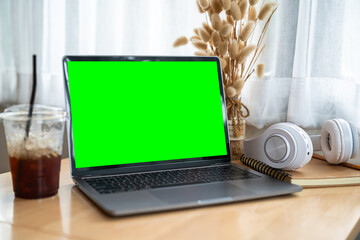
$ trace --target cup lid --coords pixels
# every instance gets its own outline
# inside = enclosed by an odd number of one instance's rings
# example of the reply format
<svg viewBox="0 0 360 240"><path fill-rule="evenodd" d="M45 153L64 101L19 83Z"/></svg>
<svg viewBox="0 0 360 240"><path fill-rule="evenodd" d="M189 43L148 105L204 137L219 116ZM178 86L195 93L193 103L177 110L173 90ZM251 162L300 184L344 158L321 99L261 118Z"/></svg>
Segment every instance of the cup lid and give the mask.
<svg viewBox="0 0 360 240"><path fill-rule="evenodd" d="M44 105L34 104L33 107L33 113L31 119L34 120L59 120L63 119L64 120L66 118L67 114L63 109L56 107L48 106ZM28 113L30 105L28 104L18 104L20 105L16 105L6 108L3 113L0 113L0 119L16 121L16 120L20 121L29 120Z"/></svg>

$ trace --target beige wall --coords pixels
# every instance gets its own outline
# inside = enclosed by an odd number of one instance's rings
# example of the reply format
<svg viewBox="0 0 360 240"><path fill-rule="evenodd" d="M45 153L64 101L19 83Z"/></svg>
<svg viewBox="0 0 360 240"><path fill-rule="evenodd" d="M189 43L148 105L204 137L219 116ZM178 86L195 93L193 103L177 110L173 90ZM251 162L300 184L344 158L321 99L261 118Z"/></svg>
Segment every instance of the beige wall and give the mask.
<svg viewBox="0 0 360 240"><path fill-rule="evenodd" d="M6 172L9 171L9 163L6 146L5 136L4 131L3 124L1 121L0 126L1 124L0 129L0 173Z"/></svg>

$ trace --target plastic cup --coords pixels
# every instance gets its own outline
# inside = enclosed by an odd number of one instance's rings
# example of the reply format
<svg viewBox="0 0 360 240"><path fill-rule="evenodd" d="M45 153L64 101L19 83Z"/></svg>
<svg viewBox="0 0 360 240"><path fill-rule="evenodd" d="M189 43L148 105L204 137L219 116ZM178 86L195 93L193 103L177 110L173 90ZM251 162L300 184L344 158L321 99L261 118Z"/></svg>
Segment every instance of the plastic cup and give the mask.
<svg viewBox="0 0 360 240"><path fill-rule="evenodd" d="M0 114L0 118L3 120L12 178L13 188L16 197L34 199L48 197L56 194L59 187L59 178L63 140L64 125L66 117L66 113L62 109L40 105L34 105L29 134L30 135L26 136L26 126L29 119L28 116L29 105L25 104L10 107Z"/></svg>

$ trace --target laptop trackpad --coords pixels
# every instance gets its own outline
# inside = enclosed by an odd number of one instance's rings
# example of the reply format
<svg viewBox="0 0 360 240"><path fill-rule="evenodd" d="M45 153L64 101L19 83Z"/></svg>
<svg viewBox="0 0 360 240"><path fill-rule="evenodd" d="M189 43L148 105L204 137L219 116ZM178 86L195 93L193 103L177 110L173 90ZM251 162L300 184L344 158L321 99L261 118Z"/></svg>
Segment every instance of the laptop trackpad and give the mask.
<svg viewBox="0 0 360 240"><path fill-rule="evenodd" d="M224 200L226 199L231 200L233 196L240 196L243 194L247 195L251 194L251 192L242 188L241 188L229 183L224 182L220 183L216 183L197 185L190 186L151 190L150 192L155 196L161 200L170 203L179 203L199 201L206 201L210 199L220 199Z"/></svg>

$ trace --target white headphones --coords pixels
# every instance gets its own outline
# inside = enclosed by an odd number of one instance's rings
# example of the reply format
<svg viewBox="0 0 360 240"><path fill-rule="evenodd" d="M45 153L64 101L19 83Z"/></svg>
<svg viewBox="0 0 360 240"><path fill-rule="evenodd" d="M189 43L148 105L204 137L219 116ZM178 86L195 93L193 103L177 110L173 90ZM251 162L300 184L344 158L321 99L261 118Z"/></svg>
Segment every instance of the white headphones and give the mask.
<svg viewBox="0 0 360 240"><path fill-rule="evenodd" d="M274 168L289 170L294 170L304 166L310 161L314 151L318 151L322 150L328 163L337 164L346 161L356 156L359 150L359 137L356 128L350 123L342 119L333 119L325 122L322 128L320 135L309 137L305 131L292 123L281 123L275 124L270 127L258 138L248 140L244 140L244 152L245 156L259 160Z"/></svg>
<svg viewBox="0 0 360 240"><path fill-rule="evenodd" d="M310 136L314 147L314 151L318 151L322 150L326 160L332 164L337 164L348 161L350 159L356 157L359 151L359 136L355 126L349 122L342 119L334 119L326 121L324 124L321 131L321 135Z"/></svg>

